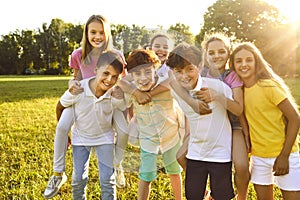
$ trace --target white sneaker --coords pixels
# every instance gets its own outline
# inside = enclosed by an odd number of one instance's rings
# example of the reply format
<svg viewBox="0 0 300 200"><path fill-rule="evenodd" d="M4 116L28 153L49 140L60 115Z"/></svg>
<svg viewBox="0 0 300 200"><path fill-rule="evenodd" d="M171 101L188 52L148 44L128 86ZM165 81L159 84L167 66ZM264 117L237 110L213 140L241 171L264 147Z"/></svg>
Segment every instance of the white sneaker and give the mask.
<svg viewBox="0 0 300 200"><path fill-rule="evenodd" d="M115 169L116 185L117 187L121 189L125 187L126 185L126 183L124 173L122 166L119 168Z"/></svg>
<svg viewBox="0 0 300 200"><path fill-rule="evenodd" d="M61 187L67 180L67 177L64 172L62 176L56 176L52 175L44 192L44 197L47 199L54 197L58 192Z"/></svg>

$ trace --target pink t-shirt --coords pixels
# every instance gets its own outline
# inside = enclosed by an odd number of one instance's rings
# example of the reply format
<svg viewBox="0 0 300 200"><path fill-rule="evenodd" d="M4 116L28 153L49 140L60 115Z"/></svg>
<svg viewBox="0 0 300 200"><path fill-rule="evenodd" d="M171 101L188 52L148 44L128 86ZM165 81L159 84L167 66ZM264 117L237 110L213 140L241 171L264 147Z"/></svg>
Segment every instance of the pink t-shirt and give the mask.
<svg viewBox="0 0 300 200"><path fill-rule="evenodd" d="M92 59L90 64L88 65L84 65L81 61L82 54L82 50L83 49L79 48L75 50L74 50L71 55L71 58L69 63L70 67L76 69L80 69L81 71L82 77L83 79L93 77L91 76L95 76L95 67L97 63L97 61L96 59Z"/></svg>
<svg viewBox="0 0 300 200"><path fill-rule="evenodd" d="M243 86L243 83L235 71L231 71L224 79L224 81L223 79L224 83L226 83L231 89L234 88Z"/></svg>
<svg viewBox="0 0 300 200"><path fill-rule="evenodd" d="M243 82L242 81L239 77L235 71L230 71L222 81L228 85L231 89L234 88L243 86ZM210 78L214 78L215 77L210 76L208 72L206 76L206 77ZM221 79L221 77L217 77L217 79Z"/></svg>
<svg viewBox="0 0 300 200"><path fill-rule="evenodd" d="M96 65L98 60L96 59L91 59L91 60L90 64L86 65L81 62L82 52L82 48L78 48L72 52L69 64L70 67L74 69L81 69L82 79L89 78L93 76L95 76L95 67ZM126 63L124 56L120 51L116 50L114 50L121 58L125 67Z"/></svg>

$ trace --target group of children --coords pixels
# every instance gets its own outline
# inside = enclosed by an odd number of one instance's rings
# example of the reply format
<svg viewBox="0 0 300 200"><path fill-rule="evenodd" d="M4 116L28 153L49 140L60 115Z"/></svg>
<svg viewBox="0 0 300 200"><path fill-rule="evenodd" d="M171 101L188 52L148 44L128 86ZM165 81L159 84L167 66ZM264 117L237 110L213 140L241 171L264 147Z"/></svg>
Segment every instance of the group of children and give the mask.
<svg viewBox="0 0 300 200"><path fill-rule="evenodd" d="M231 53L231 41L222 34L214 34L207 37L202 44L204 51L184 42L173 48L168 36L161 34L152 37L148 50L142 49L133 50L125 62L123 54L113 48L109 24L102 15L92 15L86 23L82 41L82 46L71 54L70 66L74 68L74 80L70 81L69 88L63 95L57 105L57 116L58 122L54 144L54 154L53 175L50 179L44 194L45 198L50 198L56 195L62 184L66 183L65 166L65 158L68 140L68 133L72 126L73 170L72 181L72 199L85 199L88 176L88 166L91 148L95 149L98 160L100 182L102 199L116 199L116 185L121 188L125 186L125 179L122 167L122 158L132 131L138 133L140 152L140 162L138 192L138 199L148 199L151 189L151 182L157 178L157 157L161 153L165 171L169 176L175 200L183 199L181 171L185 169L185 195L188 200L204 199L205 195L212 199L234 199L235 195L232 182L232 168L235 168L234 180L237 190L237 199L247 199L247 195L249 180L253 183L258 199L273 199L273 189L274 179L281 190L284 199L300 199L300 171L299 150L297 139L300 123L298 108L288 88L280 77L274 73L259 51L252 43L246 42L238 44ZM206 188L209 177L211 194L207 195ZM251 153L251 166L249 171L248 153ZM185 128L184 135L180 131L183 123ZM131 131L128 126L136 128Z"/></svg>

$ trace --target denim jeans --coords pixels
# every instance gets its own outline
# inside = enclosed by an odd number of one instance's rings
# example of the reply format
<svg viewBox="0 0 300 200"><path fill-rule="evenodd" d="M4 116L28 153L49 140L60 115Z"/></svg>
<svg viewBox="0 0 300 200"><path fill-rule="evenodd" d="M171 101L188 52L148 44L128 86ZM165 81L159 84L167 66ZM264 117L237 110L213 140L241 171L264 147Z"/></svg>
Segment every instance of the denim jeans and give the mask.
<svg viewBox="0 0 300 200"><path fill-rule="evenodd" d="M106 145L90 146L72 146L73 154L73 163L72 186L72 199L77 200L86 199L86 189L88 178L88 171L91 149L93 148L95 149L98 161L98 165L100 181L101 193L101 199L106 200L116 200L116 188L114 170L113 164L114 152L114 144L104 144Z"/></svg>

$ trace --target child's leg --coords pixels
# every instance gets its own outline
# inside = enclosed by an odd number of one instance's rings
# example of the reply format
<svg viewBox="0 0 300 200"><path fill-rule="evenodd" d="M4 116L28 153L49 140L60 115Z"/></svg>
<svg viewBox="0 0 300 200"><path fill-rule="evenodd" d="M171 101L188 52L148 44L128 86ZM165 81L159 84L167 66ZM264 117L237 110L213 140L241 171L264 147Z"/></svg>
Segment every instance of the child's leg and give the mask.
<svg viewBox="0 0 300 200"><path fill-rule="evenodd" d="M118 109L115 109L113 115L113 124L116 131L116 139L115 150L114 163L116 175L116 184L118 188L123 188L126 186L126 182L124 172L122 165L122 161L124 153L126 149L128 141L128 125L123 112Z"/></svg>
<svg viewBox="0 0 300 200"><path fill-rule="evenodd" d="M300 199L300 191L289 191L281 190L282 194L284 200L294 200L298 199L296 200Z"/></svg>
<svg viewBox="0 0 300 200"><path fill-rule="evenodd" d="M61 173L65 171L66 154L68 141L68 134L74 122L75 117L74 116L74 112L71 106L70 108L66 108L64 109L56 127L56 132L54 142L54 149L53 168L54 172Z"/></svg>
<svg viewBox="0 0 300 200"><path fill-rule="evenodd" d="M233 162L235 170L234 179L237 190L238 195L237 198L239 200L246 200L247 198L248 186L250 178L249 163L248 158L248 154L244 136L242 132L242 130L233 130L232 147L232 154Z"/></svg>
<svg viewBox="0 0 300 200"><path fill-rule="evenodd" d="M150 191L151 187L151 182L147 182L140 179L139 181L138 188L138 200L148 200L149 198Z"/></svg>
<svg viewBox="0 0 300 200"><path fill-rule="evenodd" d="M212 198L217 200L220 199L229 200L235 197L232 180L232 162L221 163L213 162L207 162L207 167L210 179L210 184L211 194Z"/></svg>
<svg viewBox="0 0 300 200"><path fill-rule="evenodd" d="M182 179L181 174L169 174L170 180L174 195L175 199L176 200L182 200Z"/></svg>
<svg viewBox="0 0 300 200"><path fill-rule="evenodd" d="M179 141L176 145L169 150L163 153L163 161L166 171L167 174L169 174L171 184L175 198L175 200L182 200L182 183L181 172L182 170L178 162L177 163L176 154L177 152L180 147L180 143Z"/></svg>
<svg viewBox="0 0 300 200"><path fill-rule="evenodd" d="M123 113L123 112L118 109L115 109L113 115L113 121L114 127L117 133L116 139L115 152L115 158L114 162L115 166L117 166L121 165L122 159L128 143L128 124Z"/></svg>
<svg viewBox="0 0 300 200"><path fill-rule="evenodd" d="M100 145L95 147L96 152L98 161L99 175L101 190L101 199L106 200L115 200L116 198L116 188L114 172L113 160L114 158L114 144L103 144L105 145Z"/></svg>
<svg viewBox="0 0 300 200"><path fill-rule="evenodd" d="M157 154L152 153L145 151L141 148L140 151L140 157L141 161L140 164L140 168L139 177L140 179L138 187L138 200L147 200L149 196L151 188L151 182L157 178Z"/></svg>
<svg viewBox="0 0 300 200"><path fill-rule="evenodd" d="M270 200L274 199L273 196L273 185L262 185L254 184L254 188L257 196L257 199L266 199Z"/></svg>
<svg viewBox="0 0 300 200"><path fill-rule="evenodd" d="M192 200L196 200L203 199L204 197L206 186L207 185L208 171L206 167L205 162L192 160L187 159L186 175L185 180L185 194L187 199Z"/></svg>
<svg viewBox="0 0 300 200"><path fill-rule="evenodd" d="M257 198L258 199L273 199L273 191L274 177L272 173L272 169L275 158L263 158L255 156L251 156L251 160L250 162L251 170L250 168L251 174L251 182L253 183Z"/></svg>
<svg viewBox="0 0 300 200"><path fill-rule="evenodd" d="M284 200L289 200L300 199L300 166L299 153L295 152L290 154L289 159L289 173L285 175L281 176L275 176L275 181L277 185L281 190L282 194Z"/></svg>
<svg viewBox="0 0 300 200"><path fill-rule="evenodd" d="M72 199L85 199L86 197L86 187L88 179L88 168L89 164L91 147L81 146L72 146L73 156L73 164L72 185Z"/></svg>

